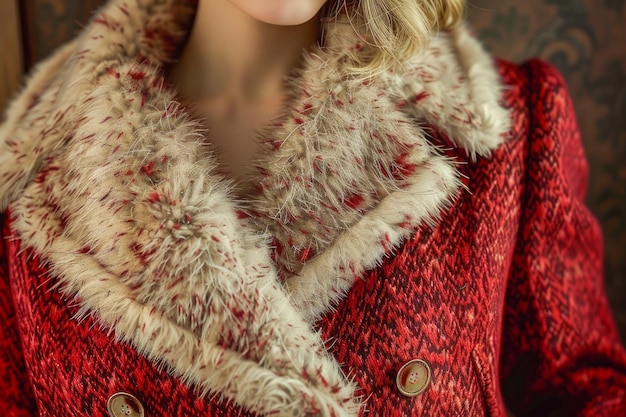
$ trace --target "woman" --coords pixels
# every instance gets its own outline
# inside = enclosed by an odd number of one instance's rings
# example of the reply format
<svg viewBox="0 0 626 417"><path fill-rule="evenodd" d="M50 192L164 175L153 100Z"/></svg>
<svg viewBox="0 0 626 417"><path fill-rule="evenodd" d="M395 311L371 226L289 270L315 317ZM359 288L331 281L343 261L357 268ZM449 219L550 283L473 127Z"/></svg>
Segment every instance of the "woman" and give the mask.
<svg viewBox="0 0 626 417"><path fill-rule="evenodd" d="M583 204L586 167L571 107L561 78L546 64L534 61L519 66L493 61L459 23L461 1L363 0L353 2L220 0L110 0L78 37L39 67L10 109L2 131L0 210L5 211L1 251L2 309L1 403L9 416L60 415L230 416L235 415L324 416L455 416L554 415L607 416L626 415L626 361L602 290L600 230Z"/></svg>

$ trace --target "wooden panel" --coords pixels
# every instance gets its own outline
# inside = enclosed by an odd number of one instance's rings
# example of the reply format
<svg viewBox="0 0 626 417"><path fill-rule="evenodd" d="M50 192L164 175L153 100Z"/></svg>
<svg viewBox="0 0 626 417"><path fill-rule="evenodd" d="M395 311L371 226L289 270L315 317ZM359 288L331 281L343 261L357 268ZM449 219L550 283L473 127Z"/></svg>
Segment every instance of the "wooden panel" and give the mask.
<svg viewBox="0 0 626 417"><path fill-rule="evenodd" d="M0 39L2 39L2 46L3 50L0 62L0 113L4 114L4 109L7 101L15 92L21 83L23 67L22 62L22 49L17 0L3 0L0 3Z"/></svg>

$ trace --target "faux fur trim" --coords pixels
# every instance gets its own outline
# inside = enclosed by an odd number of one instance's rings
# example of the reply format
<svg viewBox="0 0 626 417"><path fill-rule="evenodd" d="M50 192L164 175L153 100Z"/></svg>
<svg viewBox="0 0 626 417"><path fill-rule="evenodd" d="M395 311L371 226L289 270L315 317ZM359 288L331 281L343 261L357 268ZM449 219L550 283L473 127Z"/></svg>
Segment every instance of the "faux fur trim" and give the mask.
<svg viewBox="0 0 626 417"><path fill-rule="evenodd" d="M289 115L268 139L272 151L261 163L263 196L255 205L258 219L271 234L278 249L275 256L292 299L308 320L314 321L340 300L364 271L373 268L422 223L434 224L439 215L453 200L461 186L454 163L446 159L427 139L428 133L421 125L425 122L438 128L472 157L485 156L502 141L510 123L507 111L497 105L501 93L497 74L490 58L464 28L432 40L430 47L406 63L404 71L386 73L364 85L361 79L351 79L342 67L346 49L356 49L368 54L361 37L355 37L349 22L328 28L327 47L311 57L306 70L297 81L295 91L299 92Z"/></svg>
<svg viewBox="0 0 626 417"><path fill-rule="evenodd" d="M260 199L247 206L238 206L229 195L229 190L205 144L211 140L176 102L176 91L164 82L163 68L183 42L193 11L193 2L145 0L113 0L97 14L81 36L42 66L11 110L0 133L5 147L0 156L0 210L12 202L14 225L25 245L35 248L49 264L63 291L81 300L81 316L92 315L148 357L204 391L223 395L259 415L356 415L360 407L353 385L346 379L310 324L334 306L364 271L373 268L421 223L434 224L440 213L462 189L453 161L446 160L428 140L423 122L437 127L475 158L499 145L509 125L508 113L498 105L500 83L490 59L464 29L432 39L431 47L408 62L404 70L385 74L365 84L351 77L343 65L348 48L364 48L362 40L347 23L329 24L325 46L309 56L304 70L292 81L294 94L285 116L261 136L267 150L259 160Z"/></svg>
<svg viewBox="0 0 626 417"><path fill-rule="evenodd" d="M68 103L61 104L59 98L63 83L58 79L59 69L65 68L75 50L76 42L72 42L59 50L48 59L36 66L32 73L28 84L8 109L4 123L0 127L0 139L2 143L0 151L0 210L4 211L10 202L19 196L40 170L48 151L58 146L62 141L62 132L69 133L73 129L65 123L63 115L73 110L73 105ZM51 113L32 111L35 107L44 108Z"/></svg>

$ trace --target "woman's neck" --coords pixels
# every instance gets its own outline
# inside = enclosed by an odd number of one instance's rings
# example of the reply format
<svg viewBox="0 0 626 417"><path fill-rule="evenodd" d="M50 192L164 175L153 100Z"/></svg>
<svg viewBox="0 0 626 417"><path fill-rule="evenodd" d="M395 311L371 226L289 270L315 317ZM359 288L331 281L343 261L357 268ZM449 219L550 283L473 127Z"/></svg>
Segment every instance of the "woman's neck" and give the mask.
<svg viewBox="0 0 626 417"><path fill-rule="evenodd" d="M251 175L253 171L252 166L259 150L255 137L256 132L280 115L285 104L285 76L302 63L303 50L317 42L317 24L315 20L296 26L277 26L259 22L237 8L228 0L201 0L192 32L179 61L171 70L169 79L179 90L185 104L192 106L205 121L215 153L225 175L240 184L236 192L243 198L255 192Z"/></svg>
<svg viewBox="0 0 626 417"><path fill-rule="evenodd" d="M172 76L183 95L193 100L221 97L231 97L238 102L257 101L269 96L275 96L283 87L284 77L300 64L304 50L314 44L317 39L317 23L314 19L299 26L277 26L261 22L244 13L228 0L201 0L199 5L194 26L179 62L172 71Z"/></svg>

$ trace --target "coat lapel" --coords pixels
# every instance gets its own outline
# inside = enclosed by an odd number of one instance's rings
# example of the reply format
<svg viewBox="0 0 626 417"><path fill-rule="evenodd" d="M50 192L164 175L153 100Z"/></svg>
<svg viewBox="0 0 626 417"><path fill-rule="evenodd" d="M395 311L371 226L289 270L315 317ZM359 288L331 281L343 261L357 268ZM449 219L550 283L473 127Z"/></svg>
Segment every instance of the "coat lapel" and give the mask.
<svg viewBox="0 0 626 417"><path fill-rule="evenodd" d="M471 157L486 156L501 143L509 125L509 113L498 105L501 87L491 59L463 28L432 40L430 47L396 70L367 81L352 76L345 69L350 52L371 53L363 39L355 34L349 22L341 22L327 28L326 46L310 56L304 71L294 82L295 98L278 127L265 134L266 152L260 163L262 198L254 204L256 222L273 236L274 256L280 275L294 303L309 321L314 321L339 302L364 271L375 267L422 223L434 225L442 210L449 206L460 191L461 183L453 161L447 159L428 139L428 126L434 126L448 136L454 144L464 147Z"/></svg>
<svg viewBox="0 0 626 417"><path fill-rule="evenodd" d="M433 224L462 188L454 164L428 141L425 123L436 126L473 156L486 155L500 143L509 123L507 112L498 105L499 81L490 59L464 30L434 38L430 47L397 70L368 82L352 77L346 69L347 50L363 48L362 40L345 21L328 26L325 46L310 54L304 69L292 81L293 95L283 117L261 134L265 149L258 162L259 198L250 204L237 206L206 145L211 139L176 101L176 91L165 82L164 71L185 38L195 6L181 1L113 0L96 15L81 36L40 68L11 110L1 133L5 148L2 154L0 195L3 209L11 201L15 227L25 245L35 248L47 262L63 291L81 300L81 316L91 315L157 363L165 363L172 372L205 391L222 394L255 413L286 415L355 415L360 407L353 385L344 376L310 324L330 309L365 270L373 268L420 224Z"/></svg>

